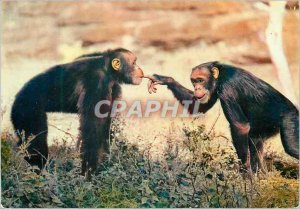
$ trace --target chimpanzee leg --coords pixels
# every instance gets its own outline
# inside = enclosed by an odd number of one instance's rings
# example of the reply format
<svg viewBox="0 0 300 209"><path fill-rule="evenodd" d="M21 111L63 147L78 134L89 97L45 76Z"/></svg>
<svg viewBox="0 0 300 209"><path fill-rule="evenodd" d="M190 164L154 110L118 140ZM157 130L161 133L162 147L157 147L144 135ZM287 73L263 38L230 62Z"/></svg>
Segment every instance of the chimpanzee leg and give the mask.
<svg viewBox="0 0 300 209"><path fill-rule="evenodd" d="M83 119L81 122L81 132L82 142L81 146L82 162L82 174L89 176L93 172L94 172L97 166L98 162L103 163L106 157L109 152L109 143L108 143L110 124L110 118L106 118L102 119L99 119L96 121L91 120L87 121Z"/></svg>
<svg viewBox="0 0 300 209"><path fill-rule="evenodd" d="M263 169L262 170L264 173L265 171L263 164L263 140L261 139L254 139L252 138L249 143L250 153L250 158L252 171L255 172L259 169Z"/></svg>
<svg viewBox="0 0 300 209"><path fill-rule="evenodd" d="M43 169L47 161L48 157L48 153L47 136L47 131L43 132L39 132L41 133L34 136L32 141L30 141L30 146L29 144L28 150L29 156L24 158L32 165L35 165L39 167L39 169Z"/></svg>
<svg viewBox="0 0 300 209"><path fill-rule="evenodd" d="M262 170L265 174L267 170L266 170L264 162L264 143L263 139L261 139L257 142L256 147L257 151L258 151L257 153L258 165L261 170Z"/></svg>
<svg viewBox="0 0 300 209"><path fill-rule="evenodd" d="M81 140L82 138L81 148L82 168L82 173L84 176L87 172L89 174L88 175L96 169L96 167L98 159L98 153L100 146L100 140L97 136L96 132L97 128L96 125L96 121L89 117L87 119L85 115L81 115L80 124Z"/></svg>
<svg viewBox="0 0 300 209"><path fill-rule="evenodd" d="M41 111L37 112L33 111L28 111L24 110L21 114L17 114L17 111L14 111L14 115L12 115L12 119L16 130L18 133L20 139L18 144L20 145L23 143L21 138L25 138L25 142L28 143L27 152L28 150L28 156L25 157L25 160L33 166L37 166L41 169L43 169L48 157L47 133L48 132L47 123L47 118L46 113ZM25 136L22 136L22 131L25 131Z"/></svg>
<svg viewBox="0 0 300 209"><path fill-rule="evenodd" d="M110 144L109 143L109 138L110 130L111 118L106 118L105 122L102 126L102 127L97 134L100 140L100 145L98 155L99 153L99 164L101 165L105 162L107 158L110 153L109 148Z"/></svg>
<svg viewBox="0 0 300 209"><path fill-rule="evenodd" d="M280 133L283 146L286 152L287 153L293 157L299 159L299 117L298 112L292 112L288 114L287 114L283 117L281 122L280 125Z"/></svg>

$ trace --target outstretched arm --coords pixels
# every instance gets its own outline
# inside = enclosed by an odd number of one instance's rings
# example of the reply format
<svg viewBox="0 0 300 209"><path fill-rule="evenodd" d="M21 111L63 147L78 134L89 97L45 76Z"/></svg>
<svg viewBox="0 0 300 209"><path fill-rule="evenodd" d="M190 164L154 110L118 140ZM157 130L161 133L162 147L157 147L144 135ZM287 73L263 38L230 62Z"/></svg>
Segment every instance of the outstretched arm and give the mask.
<svg viewBox="0 0 300 209"><path fill-rule="evenodd" d="M213 98L212 100L205 104L197 104L197 100L194 96L194 92L186 88L179 83L171 77L154 74L150 79L148 85L149 93L156 92L155 84L156 85L166 85L169 90L171 90L176 99L183 105L184 105L184 101L192 101L192 103L190 104L188 109L190 113L200 113L198 112L204 113L208 111L213 105L217 99ZM195 106L199 106L195 108Z"/></svg>
<svg viewBox="0 0 300 209"><path fill-rule="evenodd" d="M160 82L156 84L166 85L168 89L170 89L177 100L178 100L182 103L185 100L193 100L193 91L190 90L186 88L179 83L171 77L164 76L160 75L154 74L154 78Z"/></svg>

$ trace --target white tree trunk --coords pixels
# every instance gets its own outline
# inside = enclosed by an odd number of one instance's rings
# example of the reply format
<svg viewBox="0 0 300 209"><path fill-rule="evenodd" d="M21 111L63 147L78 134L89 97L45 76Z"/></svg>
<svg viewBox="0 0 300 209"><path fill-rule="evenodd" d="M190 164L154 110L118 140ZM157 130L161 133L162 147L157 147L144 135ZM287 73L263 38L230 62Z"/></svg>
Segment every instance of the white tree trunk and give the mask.
<svg viewBox="0 0 300 209"><path fill-rule="evenodd" d="M284 52L283 45L282 32L283 24L285 9L286 1L281 1L271 0L269 10L269 22L268 26L266 30L266 40L270 53L272 61L274 65L280 82L283 88L283 92L286 97L291 100L294 104L298 105L298 101L296 99L295 92L292 83L292 79L287 60Z"/></svg>

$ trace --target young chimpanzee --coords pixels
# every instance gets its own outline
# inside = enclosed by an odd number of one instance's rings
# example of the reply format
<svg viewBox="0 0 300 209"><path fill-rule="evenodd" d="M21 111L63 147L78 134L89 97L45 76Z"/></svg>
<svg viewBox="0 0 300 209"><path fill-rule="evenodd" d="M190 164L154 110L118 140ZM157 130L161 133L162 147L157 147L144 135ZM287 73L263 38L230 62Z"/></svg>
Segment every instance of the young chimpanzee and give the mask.
<svg viewBox="0 0 300 209"><path fill-rule="evenodd" d="M150 94L156 84L162 84L167 86L178 100L182 102L185 100L193 100L193 104L189 106L190 113L197 100L200 104L199 111L204 113L212 107L219 98L225 115L229 123L234 146L238 156L246 167L248 171L256 170L258 166L261 167L261 162L263 151L263 144L264 140L274 135L280 131L282 143L286 152L293 157L299 159L299 116L298 109L284 96L267 83L242 69L239 69L233 66L222 64L218 62L208 62L192 68L191 81L194 87L194 92L187 89L174 80L173 78L159 75L154 75L155 80L150 81L149 88Z"/></svg>
<svg viewBox="0 0 300 209"><path fill-rule="evenodd" d="M29 136L33 135L33 139L29 142L28 152L29 156L25 159L32 165L38 166L41 170L44 166L48 156L47 135L47 119L46 112L55 112L78 113L80 117L80 130L82 161L82 173L85 174L89 171L93 171L96 167L99 155L101 162L108 151L108 141L111 118L97 118L94 113L96 103L102 100L107 100L112 101L121 96L121 89L120 84L124 83L137 85L140 84L144 75L142 70L136 63L137 58L133 53L125 49L120 48L113 50L109 50L105 52L83 55L71 63L54 66L45 72L36 76L26 83L17 95L12 108L11 119L15 129L20 139L19 144L23 143L22 137L27 141ZM111 111L111 105L109 106L104 106L98 111Z"/></svg>

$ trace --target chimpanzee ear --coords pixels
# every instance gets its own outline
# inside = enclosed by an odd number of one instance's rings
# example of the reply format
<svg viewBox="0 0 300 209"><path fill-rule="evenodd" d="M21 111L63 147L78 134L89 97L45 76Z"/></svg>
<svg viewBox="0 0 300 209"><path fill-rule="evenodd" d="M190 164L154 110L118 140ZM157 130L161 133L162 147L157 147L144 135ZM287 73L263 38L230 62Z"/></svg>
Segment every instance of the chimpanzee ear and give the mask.
<svg viewBox="0 0 300 209"><path fill-rule="evenodd" d="M211 70L213 76L216 80L219 76L219 69L217 67L213 67Z"/></svg>
<svg viewBox="0 0 300 209"><path fill-rule="evenodd" d="M111 65L112 67L115 71L119 71L121 68L121 60L117 58L115 58L111 61Z"/></svg>

